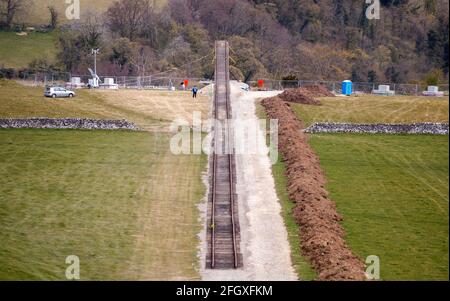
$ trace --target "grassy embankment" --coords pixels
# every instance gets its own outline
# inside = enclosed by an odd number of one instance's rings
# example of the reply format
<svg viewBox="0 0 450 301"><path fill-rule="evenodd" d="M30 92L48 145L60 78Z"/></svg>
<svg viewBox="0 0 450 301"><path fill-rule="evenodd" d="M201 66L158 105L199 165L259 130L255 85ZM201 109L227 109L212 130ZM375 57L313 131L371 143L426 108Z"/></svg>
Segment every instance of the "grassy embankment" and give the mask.
<svg viewBox="0 0 450 301"><path fill-rule="evenodd" d="M58 51L58 45L57 41L58 31L46 33L28 32L28 35L20 36L13 32L8 32L0 31L0 67L14 68L18 69L27 67L34 59L40 59L44 58L51 63L56 62L56 55ZM66 10L69 5L61 0L35 0L30 3L26 3L24 11L18 13L15 19L18 24L24 24L27 26L36 26L49 24L50 20L49 6L54 6L58 13L58 24L63 25L74 21L66 18ZM113 2L110 0L98 0L94 1L86 0L80 0L80 20L73 20L83 22L90 15L98 15L104 13ZM167 0L153 0L153 7L157 10L161 10L167 2Z"/></svg>
<svg viewBox="0 0 450 301"><path fill-rule="evenodd" d="M57 46L57 32L47 33L30 33L26 36L20 36L13 32L6 32L0 31L0 67L3 66L9 68L17 68L15 69L25 68L34 60L43 58L52 63L56 62Z"/></svg>
<svg viewBox="0 0 450 301"><path fill-rule="evenodd" d="M63 24L71 22L65 16L65 11L69 5L64 2L66 1L56 0L34 0L32 5L28 7L25 13L18 16L20 20L25 20L29 24L48 24L50 19L50 15L48 10L48 6L54 6L58 12L59 16L59 22ZM83 20L89 13L96 14L104 13L113 2L110 0L98 0L94 1L86 0L80 0L80 19ZM166 4L167 0L153 0L152 2L155 9L161 9Z"/></svg>

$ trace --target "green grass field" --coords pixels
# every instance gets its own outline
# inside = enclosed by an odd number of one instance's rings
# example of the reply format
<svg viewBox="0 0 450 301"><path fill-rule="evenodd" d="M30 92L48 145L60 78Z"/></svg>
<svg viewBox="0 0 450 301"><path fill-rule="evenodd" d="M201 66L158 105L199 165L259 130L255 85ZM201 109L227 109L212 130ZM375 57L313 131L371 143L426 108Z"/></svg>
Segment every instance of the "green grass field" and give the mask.
<svg viewBox="0 0 450 301"><path fill-rule="evenodd" d="M202 227L197 206L203 197L205 189L201 176L206 167L206 156L176 156L171 154L169 141L172 135L165 129L175 113L170 109L172 104L189 116L194 107L189 94L144 91L139 102L119 101L129 99L126 90L114 95L98 91L78 90L74 99L54 99L42 97L43 88L24 86L13 81L0 80L0 118L18 118L41 117L61 118L70 117L105 119L127 119L150 131L145 132L54 130L0 130L0 267L0 280L24 280L65 279L66 256L77 255L80 259L82 280L92 279L165 280L199 280L198 233ZM208 101L199 99L194 108L201 111Z"/></svg>
<svg viewBox="0 0 450 301"><path fill-rule="evenodd" d="M321 98L322 106L316 106L297 104L290 104L299 118L308 126L315 122L338 122L361 123L402 123L425 122L448 122L449 118L449 97L444 97L440 98L432 97L402 96L389 97L372 95L366 95L362 96Z"/></svg>
<svg viewBox="0 0 450 301"><path fill-rule="evenodd" d="M13 32L6 32L0 31L0 67L2 66L10 68L16 68L18 69L27 67L34 59L40 59L44 58L51 62L55 62L57 50L57 32L47 33L30 33L26 36L19 36Z"/></svg>
<svg viewBox="0 0 450 301"><path fill-rule="evenodd" d="M354 252L364 259L369 255L376 255L380 257L381 267L381 278L385 280L448 280L449 198L449 136L420 136L380 135L318 134L311 136L310 143L318 154L328 180L327 189L336 203L338 211L344 215L343 225L347 233L347 241Z"/></svg>
<svg viewBox="0 0 450 301"><path fill-rule="evenodd" d="M0 130L0 274L0 280L24 280L65 279L65 258L70 255L79 255L81 268L81 279L148 279L199 279L197 249L200 226L197 205L203 196L204 186L201 180L201 174L206 165L206 156L174 156L169 151L169 134L143 132L135 133L120 131L30 130Z"/></svg>

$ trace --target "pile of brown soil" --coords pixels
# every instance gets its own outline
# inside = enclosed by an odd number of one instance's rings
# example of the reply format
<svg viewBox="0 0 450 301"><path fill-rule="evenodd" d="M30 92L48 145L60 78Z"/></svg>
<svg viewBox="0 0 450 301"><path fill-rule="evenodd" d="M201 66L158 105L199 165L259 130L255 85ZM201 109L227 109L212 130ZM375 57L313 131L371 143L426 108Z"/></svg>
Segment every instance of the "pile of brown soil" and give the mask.
<svg viewBox="0 0 450 301"><path fill-rule="evenodd" d="M320 101L313 98L313 97L309 96L303 92L302 88L297 88L293 89L288 89L286 90L282 93L277 96L283 101L290 102L303 104L314 105L321 105Z"/></svg>
<svg viewBox="0 0 450 301"><path fill-rule="evenodd" d="M284 101L312 105L321 105L320 101L314 98L319 97L334 97L334 94L327 90L325 86L319 85L309 85L298 88L286 90L277 97L281 98Z"/></svg>
<svg viewBox="0 0 450 301"><path fill-rule="evenodd" d="M364 270L365 266L363 262L353 254L344 241L345 233L339 222L343 219L337 212L334 202L329 199L328 193L324 188L326 181L317 156L308 143L308 135L299 130L303 127L288 104L278 97L263 99L262 103L270 119L279 119L279 144L286 166L286 174L288 182L288 190L290 199L296 203L293 212L294 216L300 227L301 246L303 254L309 258L317 271L319 280L366 280Z"/></svg>
<svg viewBox="0 0 450 301"><path fill-rule="evenodd" d="M320 85L308 85L298 88L305 94L311 97L334 97L336 96L325 87L326 86Z"/></svg>

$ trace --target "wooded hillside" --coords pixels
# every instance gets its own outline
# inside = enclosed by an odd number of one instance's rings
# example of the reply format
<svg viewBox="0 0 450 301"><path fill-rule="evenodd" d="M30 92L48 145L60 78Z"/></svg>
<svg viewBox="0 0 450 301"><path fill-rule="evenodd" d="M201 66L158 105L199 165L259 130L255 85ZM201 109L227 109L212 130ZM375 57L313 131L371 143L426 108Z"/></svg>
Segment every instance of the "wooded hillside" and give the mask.
<svg viewBox="0 0 450 301"><path fill-rule="evenodd" d="M313 79L334 80L351 79L355 81L388 82L446 81L448 77L448 39L448 0L381 0L380 20L366 18L367 5L364 0L223 0L219 1L201 0L170 0L162 7L155 8L151 0L113 0L105 13L84 12L79 20L60 27L58 63L54 64L43 59L32 62L31 68L46 69L50 68L84 73L92 59L89 55L91 48L101 47L99 71L112 75L141 75L170 70L184 76L199 77L211 77L213 68L210 58L202 59L212 52L214 39L229 39L233 52L233 77L245 80L258 78ZM18 24L27 24L26 14L21 13L7 23L5 11L7 2L20 2L24 0L0 0L3 28L9 29ZM60 14L59 19L65 18Z"/></svg>

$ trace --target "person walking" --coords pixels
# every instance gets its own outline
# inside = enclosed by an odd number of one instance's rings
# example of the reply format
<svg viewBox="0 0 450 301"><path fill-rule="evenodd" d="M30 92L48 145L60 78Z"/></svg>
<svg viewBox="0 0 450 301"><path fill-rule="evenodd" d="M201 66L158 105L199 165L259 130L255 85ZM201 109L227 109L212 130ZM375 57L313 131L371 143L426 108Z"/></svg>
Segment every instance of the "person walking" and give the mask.
<svg viewBox="0 0 450 301"><path fill-rule="evenodd" d="M197 98L198 89L197 86L194 86L192 90L193 96L193 98Z"/></svg>

